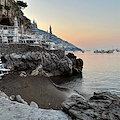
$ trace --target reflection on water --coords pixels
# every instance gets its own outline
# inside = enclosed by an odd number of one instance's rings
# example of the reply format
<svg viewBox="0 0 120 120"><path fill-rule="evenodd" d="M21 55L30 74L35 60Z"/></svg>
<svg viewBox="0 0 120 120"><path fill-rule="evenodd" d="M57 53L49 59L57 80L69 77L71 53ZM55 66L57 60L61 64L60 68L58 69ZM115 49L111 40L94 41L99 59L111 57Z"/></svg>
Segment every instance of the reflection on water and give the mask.
<svg viewBox="0 0 120 120"><path fill-rule="evenodd" d="M116 94L120 96L120 62L119 63L120 57L120 53L106 54L97 54L90 52L83 53L79 52L74 52L74 53L78 58L82 58L84 62L83 75L83 76L82 80L80 76L74 77L76 76L65 78L68 79L65 83L61 82L61 85L69 88L72 89L79 91L86 94L93 94L93 92L102 91L108 91ZM60 80L62 80L63 78Z"/></svg>

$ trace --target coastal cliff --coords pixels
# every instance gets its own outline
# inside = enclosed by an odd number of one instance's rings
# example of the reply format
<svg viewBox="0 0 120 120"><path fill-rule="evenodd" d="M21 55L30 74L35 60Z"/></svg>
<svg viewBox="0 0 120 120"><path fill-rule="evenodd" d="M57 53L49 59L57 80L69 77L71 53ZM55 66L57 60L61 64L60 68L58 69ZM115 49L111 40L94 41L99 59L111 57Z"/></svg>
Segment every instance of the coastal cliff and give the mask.
<svg viewBox="0 0 120 120"><path fill-rule="evenodd" d="M60 54L62 53L57 52L57 54L51 51L51 52L44 51L40 52L39 51L33 52L29 51L24 53L19 54L13 53L6 55L2 57L2 61L4 62L5 66L5 67L9 68L14 71L24 71L28 74L30 74L34 76L38 75L43 76L48 76L46 77L61 75L70 75L74 74L79 73L81 74L83 66L83 61L80 59L76 59L75 55L73 60L71 57L69 52L68 57L63 54L62 57ZM74 55L73 53L72 55Z"/></svg>
<svg viewBox="0 0 120 120"><path fill-rule="evenodd" d="M21 32L21 27L23 24L23 26L25 33L31 33L32 29L32 24L30 19L25 16L24 15L23 9L21 9L21 8L17 3L15 0L2 0L4 1L0 1L0 25L2 25L13 26L14 24L14 18L17 17L18 24L19 28L19 32ZM59 46L63 47L61 46L64 45L63 48L67 51L82 51L83 53L83 50L68 42L60 38L53 34L52 37L52 41L54 41L57 45L62 44ZM38 34L43 34L44 37L48 35L48 32L45 31L37 28L38 32Z"/></svg>
<svg viewBox="0 0 120 120"><path fill-rule="evenodd" d="M0 24L2 25L6 25L13 26L14 24L14 19L16 15L18 20L18 24L19 26L23 25L25 30L28 31L32 30L31 29L31 23L30 19L29 19L25 16L24 15L24 14L20 8L14 0L7 0L6 2L4 1L0 1Z"/></svg>

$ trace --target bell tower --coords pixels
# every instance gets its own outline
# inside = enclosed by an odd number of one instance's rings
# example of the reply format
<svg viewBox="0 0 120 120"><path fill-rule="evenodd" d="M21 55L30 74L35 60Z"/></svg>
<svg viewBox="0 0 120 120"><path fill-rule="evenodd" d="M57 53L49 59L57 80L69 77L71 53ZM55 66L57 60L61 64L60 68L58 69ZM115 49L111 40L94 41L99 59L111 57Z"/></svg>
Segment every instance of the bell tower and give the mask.
<svg viewBox="0 0 120 120"><path fill-rule="evenodd" d="M15 17L14 20L14 34L13 41L14 43L18 43L19 42L18 37L18 24L17 17Z"/></svg>
<svg viewBox="0 0 120 120"><path fill-rule="evenodd" d="M52 28L50 24L50 28L49 37L50 41L53 37L52 36Z"/></svg>

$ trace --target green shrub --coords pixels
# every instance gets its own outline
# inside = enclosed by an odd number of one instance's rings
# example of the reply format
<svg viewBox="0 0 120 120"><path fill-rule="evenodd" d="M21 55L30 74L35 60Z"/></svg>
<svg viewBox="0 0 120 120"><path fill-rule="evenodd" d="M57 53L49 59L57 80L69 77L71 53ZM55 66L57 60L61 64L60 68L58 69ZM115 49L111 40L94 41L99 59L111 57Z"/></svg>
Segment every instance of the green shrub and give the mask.
<svg viewBox="0 0 120 120"><path fill-rule="evenodd" d="M17 1L17 4L22 7L24 8L28 6L26 2L21 1Z"/></svg>
<svg viewBox="0 0 120 120"><path fill-rule="evenodd" d="M5 5L4 7L6 11L7 9L7 11L10 10L10 6Z"/></svg>

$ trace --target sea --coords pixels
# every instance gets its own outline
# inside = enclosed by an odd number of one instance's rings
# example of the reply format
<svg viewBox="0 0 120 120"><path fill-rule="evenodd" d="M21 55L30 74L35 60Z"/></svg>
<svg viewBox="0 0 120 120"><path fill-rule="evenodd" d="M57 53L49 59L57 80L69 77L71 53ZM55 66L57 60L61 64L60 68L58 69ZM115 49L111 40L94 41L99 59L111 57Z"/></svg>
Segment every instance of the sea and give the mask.
<svg viewBox="0 0 120 120"><path fill-rule="evenodd" d="M61 82L61 86L66 87L73 90L83 93L87 95L91 95L95 92L98 92L107 91L117 95L120 96L120 52L116 52L108 54L109 53L100 54L102 53L93 53L93 51L89 51L84 53L78 52L73 52L77 57L83 59L84 63L83 68L82 75L73 76L70 78L68 79L71 79L66 81L62 83Z"/></svg>

